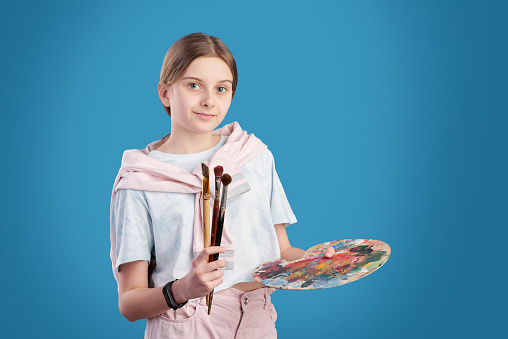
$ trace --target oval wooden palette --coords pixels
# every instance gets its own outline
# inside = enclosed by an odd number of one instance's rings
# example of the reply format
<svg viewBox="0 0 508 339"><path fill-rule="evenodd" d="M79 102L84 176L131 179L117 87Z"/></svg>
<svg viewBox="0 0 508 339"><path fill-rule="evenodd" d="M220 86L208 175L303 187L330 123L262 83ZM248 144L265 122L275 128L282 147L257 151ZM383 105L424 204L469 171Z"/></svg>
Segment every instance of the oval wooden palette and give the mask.
<svg viewBox="0 0 508 339"><path fill-rule="evenodd" d="M255 280L266 286L280 289L299 290L306 290L328 288L346 284L359 279L373 272L383 265L389 258L391 251L390 247L382 241L367 239L346 239L323 243L312 247L306 251L303 257L294 261L285 261L281 259L266 262L256 268L254 275ZM334 247L336 252L331 259L323 257L324 252L330 246Z"/></svg>

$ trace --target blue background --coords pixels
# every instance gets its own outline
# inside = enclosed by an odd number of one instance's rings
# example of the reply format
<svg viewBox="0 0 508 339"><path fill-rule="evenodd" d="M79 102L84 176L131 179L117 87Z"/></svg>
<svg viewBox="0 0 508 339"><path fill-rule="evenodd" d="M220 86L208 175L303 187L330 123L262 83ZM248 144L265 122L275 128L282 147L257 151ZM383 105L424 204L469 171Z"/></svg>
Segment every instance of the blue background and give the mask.
<svg viewBox="0 0 508 339"><path fill-rule="evenodd" d="M505 328L507 296L505 276L507 211L507 56L507 4L501 1L317 1L307 2L244 2L96 1L2 2L0 8L2 88L1 143L3 156L1 170L1 281L0 336L15 338L142 338L145 322L129 323L117 310L117 292L109 257L109 205L112 186L124 149L140 148L170 132L170 122L157 97L157 83L164 54L171 44L185 34L200 31L220 37L236 55L240 84L224 124L236 121L268 144L276 159L277 169L299 222L288 229L292 244L303 249L325 241L349 238L371 238L386 241L392 248L392 257L379 271L354 283L331 289L305 292L279 291L273 296L278 312L277 326L280 338L320 337L363 338L455 338L492 337Z"/></svg>

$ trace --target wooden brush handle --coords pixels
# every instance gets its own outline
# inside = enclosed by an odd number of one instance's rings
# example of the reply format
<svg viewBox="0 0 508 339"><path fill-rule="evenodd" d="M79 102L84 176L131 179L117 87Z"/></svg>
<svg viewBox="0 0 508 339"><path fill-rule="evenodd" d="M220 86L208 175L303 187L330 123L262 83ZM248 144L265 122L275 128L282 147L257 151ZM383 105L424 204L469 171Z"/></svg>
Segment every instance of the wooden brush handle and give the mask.
<svg viewBox="0 0 508 339"><path fill-rule="evenodd" d="M203 202L203 220L204 240L204 246L205 248L210 246L210 203L209 199L204 199Z"/></svg>

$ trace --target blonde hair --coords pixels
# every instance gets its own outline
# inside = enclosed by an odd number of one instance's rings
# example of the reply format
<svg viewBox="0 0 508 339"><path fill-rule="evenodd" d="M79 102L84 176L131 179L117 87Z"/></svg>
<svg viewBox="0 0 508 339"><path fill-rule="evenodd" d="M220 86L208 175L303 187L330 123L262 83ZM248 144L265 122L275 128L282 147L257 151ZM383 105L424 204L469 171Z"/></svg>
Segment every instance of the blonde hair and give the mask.
<svg viewBox="0 0 508 339"><path fill-rule="evenodd" d="M232 94L234 97L238 79L237 69L235 60L231 52L223 42L219 38L202 33L191 33L179 39L170 47L165 56L162 66L159 81L169 86L181 78L192 61L199 57L206 56L213 56L221 58L229 67L233 75ZM162 104L169 116L171 116L170 108Z"/></svg>

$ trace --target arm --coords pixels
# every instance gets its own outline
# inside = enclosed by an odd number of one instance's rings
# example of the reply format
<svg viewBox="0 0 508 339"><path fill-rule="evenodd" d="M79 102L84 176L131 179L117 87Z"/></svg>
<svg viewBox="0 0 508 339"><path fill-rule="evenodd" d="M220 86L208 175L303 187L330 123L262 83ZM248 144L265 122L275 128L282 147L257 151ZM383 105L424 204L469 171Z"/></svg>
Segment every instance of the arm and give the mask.
<svg viewBox="0 0 508 339"><path fill-rule="evenodd" d="M162 293L162 287L152 289L148 287L148 261L135 261L120 265L118 276L119 298L119 309L122 315L130 321L134 321L145 318L153 317L166 311L169 309Z"/></svg>
<svg viewBox="0 0 508 339"><path fill-rule="evenodd" d="M118 277L119 295L119 308L122 315L130 321L154 317L169 310L162 292L162 287L154 288L148 288L148 261L135 261L120 265ZM223 271L217 269L225 266L224 261L220 260L209 263L206 260L210 254L221 253L225 252L225 248L213 246L203 249L193 261L192 266L188 274L173 284L171 289L177 303L181 303L187 300L204 296L221 283L222 279Z"/></svg>
<svg viewBox="0 0 508 339"><path fill-rule="evenodd" d="M274 226L276 231L277 236L281 254L281 258L287 261L291 261L296 260L302 257L305 251L301 249L293 247L290 244L284 224L278 224ZM332 258L335 251L333 247L328 247L323 256L327 258Z"/></svg>

